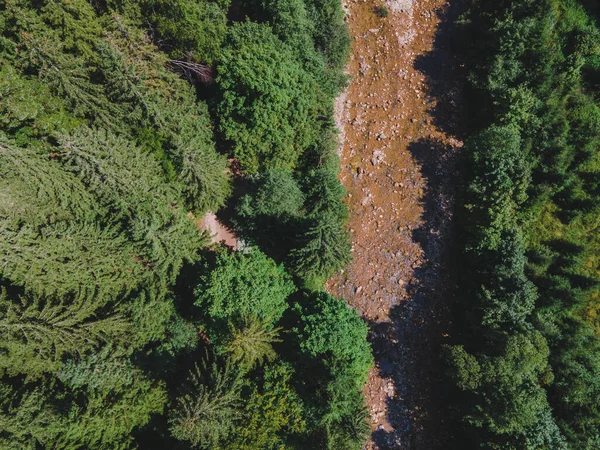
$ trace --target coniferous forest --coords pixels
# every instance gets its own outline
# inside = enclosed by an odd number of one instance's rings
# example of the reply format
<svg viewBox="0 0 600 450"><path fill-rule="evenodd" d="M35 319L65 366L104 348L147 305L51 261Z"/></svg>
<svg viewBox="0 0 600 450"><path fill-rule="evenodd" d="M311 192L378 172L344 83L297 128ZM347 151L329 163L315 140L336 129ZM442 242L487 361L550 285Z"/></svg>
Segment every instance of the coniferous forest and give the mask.
<svg viewBox="0 0 600 450"><path fill-rule="evenodd" d="M362 390L373 361L367 325L345 301L324 292L324 281L351 262L351 249L345 191L338 178L338 140L334 120L334 100L349 82L344 72L351 42L340 0L5 0L0 3L0 449L186 449L267 450L300 449L361 450L371 431ZM454 427L445 449L600 449L600 7L596 0L467 0L452 47L465 66L465 136L453 229L456 297L451 304L455 333L442 349L448 404L440 404ZM220 212L242 243L237 252L212 240L199 224L207 212Z"/></svg>
<svg viewBox="0 0 600 450"><path fill-rule="evenodd" d="M0 449L51 449L199 448L208 449L359 448L369 430L361 390L372 362L366 324L344 303L321 290L325 279L348 262L351 248L345 227L347 212L337 174L336 136L333 119L333 99L346 83L343 71L349 48L349 37L338 0L250 0L233 4L228 0L144 0L140 1L10 0L0 3ZM226 206L246 249L238 252L209 245L210 237L197 226L204 214ZM243 183L234 181L241 166Z"/></svg>
<svg viewBox="0 0 600 450"><path fill-rule="evenodd" d="M460 267L455 271L459 288L455 315L457 334L453 344L443 348L448 367L448 380L453 388L451 409L462 425L454 438L466 448L513 449L600 449L600 285L600 231L600 7L596 1L556 0L521 0L517 1L468 1L468 10L460 19L461 39L457 43L468 73L465 96L468 131L464 151L456 222Z"/></svg>

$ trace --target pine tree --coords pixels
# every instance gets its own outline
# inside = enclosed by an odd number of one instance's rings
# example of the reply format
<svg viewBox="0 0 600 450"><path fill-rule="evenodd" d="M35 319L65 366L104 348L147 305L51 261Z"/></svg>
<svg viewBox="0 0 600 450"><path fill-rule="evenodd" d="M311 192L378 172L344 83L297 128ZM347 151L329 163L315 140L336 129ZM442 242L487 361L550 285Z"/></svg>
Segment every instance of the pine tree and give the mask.
<svg viewBox="0 0 600 450"><path fill-rule="evenodd" d="M53 94L47 85L37 79L23 75L12 65L6 64L0 70L0 96L3 100L0 104L0 127L14 139L17 146L47 149L47 140L50 135L61 130L68 130L80 124L81 120L76 118L67 112L67 105L63 98Z"/></svg>
<svg viewBox="0 0 600 450"><path fill-rule="evenodd" d="M370 415L362 397L356 390L349 390L353 395L344 395L351 398L339 406L334 399L329 402L330 411L325 415L324 425L326 440L325 447L329 450L352 450L357 449L364 445L371 431L371 427L368 421Z"/></svg>
<svg viewBox="0 0 600 450"><path fill-rule="evenodd" d="M152 381L124 360L103 363L97 358L91 365L87 360L69 367L67 373L61 375L67 384L51 377L45 377L34 383L27 382L18 387L10 386L0 382L0 422L2 429L0 436L0 446L9 449L38 448L55 448L124 449L131 448L133 442L132 434L147 423L152 415L163 411L167 398L163 383ZM93 364L94 374L86 380L85 373ZM115 369L119 367L130 367L127 373ZM109 353L100 352L99 357L110 357ZM79 379L77 387L68 384Z"/></svg>
<svg viewBox="0 0 600 450"><path fill-rule="evenodd" d="M155 26L157 31L163 39L169 42L172 49L171 55L176 58L188 57L196 61L211 63L218 59L227 28L226 8L229 4L229 0L221 0L217 2L202 0L183 2L172 0L143 0L142 5L150 20Z"/></svg>
<svg viewBox="0 0 600 450"><path fill-rule="evenodd" d="M156 203L169 205L177 201L178 192L166 182L162 169L153 156L135 146L131 141L101 129L83 128L69 135L60 136L62 161L67 169L80 177L100 202L111 206L113 212L126 218L138 215L151 216L156 209L152 204Z"/></svg>
<svg viewBox="0 0 600 450"><path fill-rule="evenodd" d="M181 121L179 129L173 139L174 152L177 162L177 179L182 186L188 205L200 214L208 210L215 211L224 204L231 192L231 188L228 174L226 170L226 158L216 152L212 138L212 132L208 116L206 105L198 105L192 113L196 113L190 118L187 114L185 119Z"/></svg>
<svg viewBox="0 0 600 450"><path fill-rule="evenodd" d="M67 362L58 374L59 379L64 383L64 398L62 406L65 413L65 424L59 430L59 438L54 444L56 448L131 448L133 439L132 434L148 423L152 415L163 412L167 401L164 383L151 378L136 367L123 351L118 348L108 346L96 353L83 358L76 358ZM58 397L63 397L61 392Z"/></svg>
<svg viewBox="0 0 600 450"><path fill-rule="evenodd" d="M227 443L222 448L229 450L278 450L284 448L296 448L288 444L288 436L300 435L307 430L305 407L303 400L294 389L294 383L295 371L289 363L277 362L265 366L262 376L252 384L250 392L244 397L244 411L243 416Z"/></svg>
<svg viewBox="0 0 600 450"><path fill-rule="evenodd" d="M306 193L305 210L305 214L310 217L317 217L328 211L338 216L340 222L344 222L347 218L348 213L347 208L342 199L345 194L345 189L338 179L337 168L337 163L333 168L325 166L314 169L309 172L303 184Z"/></svg>
<svg viewBox="0 0 600 450"><path fill-rule="evenodd" d="M146 153L126 140L101 130L84 129L70 136L62 136L62 154L68 169L79 175L100 201L110 207L116 218L122 218L129 225L131 237L139 247L145 264L151 268L163 282L172 283L185 261L191 262L197 258L197 251L206 242L206 238L202 236L195 223L178 202L181 195L176 186L168 183L160 166L151 154Z"/></svg>
<svg viewBox="0 0 600 450"><path fill-rule="evenodd" d="M304 195L290 171L271 169L253 179L253 190L241 199L237 208L239 216L246 222L244 228L253 227L261 229L269 225L268 221L277 220L279 226L285 226L285 222L300 215L304 201Z"/></svg>
<svg viewBox="0 0 600 450"><path fill-rule="evenodd" d="M138 139L142 130L160 129L168 138L161 148L153 148L155 155L168 165L173 165L188 207L200 214L210 209L214 211L223 205L230 192L226 163L226 158L215 151L213 133L206 104L195 100L192 88L172 73L163 68L167 62L163 55L135 30L115 18L114 31L108 33L106 41L100 41L98 45L102 68L111 99L128 108L127 123L137 124L133 133ZM137 45L131 46L132 40Z"/></svg>
<svg viewBox="0 0 600 450"><path fill-rule="evenodd" d="M128 114L128 120L137 119L140 123L146 120L152 122L160 118L165 113L158 110L157 105L149 99L149 90L144 84L145 80L144 65L139 69L133 64L128 64L125 56L116 47L105 41L99 41L97 45L98 54L100 59L100 65L104 78L104 85L110 100L121 105L121 107L129 109Z"/></svg>
<svg viewBox="0 0 600 450"><path fill-rule="evenodd" d="M59 413L47 401L51 394L51 389L43 383L39 385L30 385L16 389L10 382L0 381L0 425L2 429L0 436L0 448L8 450L18 450L34 448L42 443L48 442L56 438L55 432L64 423Z"/></svg>
<svg viewBox="0 0 600 450"><path fill-rule="evenodd" d="M65 98L75 116L89 119L106 128L116 131L125 131L120 121L115 119L123 116L123 110L116 104L109 101L105 94L103 86L92 82L89 68L84 65L81 58L76 57L65 52L61 40L52 35L35 36L27 34L22 34L23 39L22 46L23 50L20 54L20 63L25 70L33 70L38 72L40 80L49 86L54 93Z"/></svg>
<svg viewBox="0 0 600 450"><path fill-rule="evenodd" d="M100 299L99 302L103 303L130 292L140 284L150 273L144 264L144 260L137 256L141 254L116 227L105 227L92 223L74 223L61 222L38 229L25 225L18 231L0 229L0 258L3 262L0 266L0 275L40 296L52 296L60 298L65 295L76 295L82 292Z"/></svg>

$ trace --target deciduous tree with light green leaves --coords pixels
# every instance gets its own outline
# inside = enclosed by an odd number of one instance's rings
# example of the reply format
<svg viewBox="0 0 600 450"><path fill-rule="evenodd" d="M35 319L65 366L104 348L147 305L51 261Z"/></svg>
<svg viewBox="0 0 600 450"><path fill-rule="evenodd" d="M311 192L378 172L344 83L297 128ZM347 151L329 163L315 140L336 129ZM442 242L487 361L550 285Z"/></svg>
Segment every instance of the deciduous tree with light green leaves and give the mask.
<svg viewBox="0 0 600 450"><path fill-rule="evenodd" d="M314 78L304 70L289 48L275 36L268 25L246 22L233 25L229 31L219 63L217 80L221 98L218 108L220 120L219 129L223 137L231 143L233 155L239 159L245 171L252 173L268 168L293 169L304 150L318 140L320 107L317 97L319 89Z"/></svg>

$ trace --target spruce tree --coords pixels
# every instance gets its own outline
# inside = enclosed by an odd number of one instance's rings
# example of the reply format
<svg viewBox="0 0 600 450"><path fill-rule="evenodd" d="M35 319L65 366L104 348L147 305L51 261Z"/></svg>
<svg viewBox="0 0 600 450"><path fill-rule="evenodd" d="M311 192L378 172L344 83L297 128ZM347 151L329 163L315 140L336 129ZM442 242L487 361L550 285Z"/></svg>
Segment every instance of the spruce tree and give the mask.
<svg viewBox="0 0 600 450"><path fill-rule="evenodd" d="M57 410L48 403L48 399L51 395L52 386L44 383L36 384L30 384L25 387L16 388L9 380L0 382L0 423L2 427L2 433L0 433L0 448L8 450L19 450L33 448L56 439L56 431L64 422Z"/></svg>
<svg viewBox="0 0 600 450"><path fill-rule="evenodd" d="M95 349L103 342L126 343L129 330L129 324L126 318L117 314L103 314L98 311L99 305L93 303L87 295L82 294L78 298L57 300L50 298L33 298L29 295L10 299L5 289L0 296L0 349L0 369L12 376L23 374L34 377L46 372L55 372L61 365L65 356L82 355Z"/></svg>
<svg viewBox="0 0 600 450"><path fill-rule="evenodd" d="M264 367L260 377L252 382L250 391L244 396L244 409L242 418L227 443L222 448L229 450L278 450L282 448L295 448L288 436L301 436L308 428L305 404L294 388L294 380L296 375L292 366L288 363L277 361Z"/></svg>
<svg viewBox="0 0 600 450"><path fill-rule="evenodd" d="M192 119L183 120L177 133L173 139L174 153L176 155L177 179L182 186L187 203L196 213L202 214L208 210L215 211L224 204L231 192L231 188L226 167L226 158L216 153L212 139L212 135L208 118L208 112L205 105L199 105L193 113L195 113Z"/></svg>
<svg viewBox="0 0 600 450"><path fill-rule="evenodd" d="M272 329L269 323L264 323L261 319L251 316L249 317L244 317L235 324L230 321L228 335L220 346L232 362L237 364L244 370L249 370L253 368L257 365L261 365L266 361L272 361L277 356L272 346L273 343L282 341L278 338L279 328Z"/></svg>
<svg viewBox="0 0 600 450"><path fill-rule="evenodd" d="M3 263L0 267L0 275L8 279L16 285L24 287L37 295L58 297L83 293L96 297L102 303L130 292L138 286L150 273L141 254L116 227L102 227L98 224L60 222L38 229L27 225L17 231L1 230L0 253Z"/></svg>
<svg viewBox="0 0 600 450"><path fill-rule="evenodd" d="M234 429L236 421L240 418L240 392L242 384L242 379L234 373L233 365L227 363L221 368L214 362L205 362L200 366L196 365L189 375L183 395L177 398L174 407L171 411L169 420L171 433L176 439L189 442L195 448L218 448L224 439L228 437Z"/></svg>
<svg viewBox="0 0 600 450"><path fill-rule="evenodd" d="M338 220L338 215L334 212L326 211L319 217L307 220L307 226L305 231L301 231L297 239L298 245L289 253L289 263L297 275L307 280L316 279L325 279L336 271L345 267L351 259L350 252L351 246L348 233L344 228L344 224Z"/></svg>
<svg viewBox="0 0 600 450"><path fill-rule="evenodd" d="M130 236L140 248L140 255L143 263L157 274L159 280L171 284L184 263L196 260L198 250L206 241L192 219L182 207L180 203L180 193L176 186L168 183L159 164L152 155L145 152L124 139L102 130L83 129L70 136L62 136L62 154L66 167L81 177L100 201L112 210L115 218L121 218L130 227Z"/></svg>
<svg viewBox="0 0 600 450"><path fill-rule="evenodd" d="M21 54L20 63L25 70L32 70L37 72L41 81L48 85L53 93L64 98L75 116L88 119L92 119L98 124L106 128L116 131L123 131L124 128L120 121L115 119L123 116L123 111L118 104L110 102L106 96L103 86L91 81L90 68L85 66L82 59L65 52L61 40L52 34L39 36L27 34L22 34L23 39L22 46L24 50Z"/></svg>
<svg viewBox="0 0 600 450"><path fill-rule="evenodd" d="M57 161L42 153L28 148L20 148L0 134L0 221L2 228L16 230L24 223L38 226L64 219L93 219L100 210L92 195L88 193L81 181L69 173L64 171Z"/></svg>

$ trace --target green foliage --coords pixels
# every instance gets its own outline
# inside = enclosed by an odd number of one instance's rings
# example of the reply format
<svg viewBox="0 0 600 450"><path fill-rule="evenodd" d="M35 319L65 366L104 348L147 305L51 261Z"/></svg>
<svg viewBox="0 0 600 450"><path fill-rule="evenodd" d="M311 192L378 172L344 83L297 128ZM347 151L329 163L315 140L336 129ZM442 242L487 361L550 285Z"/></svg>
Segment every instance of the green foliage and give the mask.
<svg viewBox="0 0 600 450"><path fill-rule="evenodd" d="M517 216L517 208L527 199L525 190L528 184L529 174L526 155L521 152L520 143L520 133L513 127L491 127L468 141L466 150L469 154L469 165L468 170L475 175L467 189L468 203L464 206L474 217L470 220L478 225L472 232L476 234L472 239L478 246L490 249L498 248L502 239L501 233L510 227Z"/></svg>
<svg viewBox="0 0 600 450"><path fill-rule="evenodd" d="M306 3L313 23L315 24L314 39L316 47L325 55L327 64L333 71L337 71L341 86L344 80L342 72L349 55L351 38L348 29L344 23L344 13L339 3L334 0L308 0Z"/></svg>
<svg viewBox="0 0 600 450"><path fill-rule="evenodd" d="M286 436L303 433L306 429L305 416L301 399L292 387L294 373L292 368L289 364L279 363L265 367L264 375L259 384L253 386L247 397L243 416L229 445L223 448L234 450L273 450L286 448Z"/></svg>
<svg viewBox="0 0 600 450"><path fill-rule="evenodd" d="M107 449L190 447L268 449L345 446L356 447L364 438L360 385L369 350L356 318L337 310L343 328L326 321L324 330L317 327L318 313L309 309L302 340L312 328L341 347L325 354L305 352L296 362L299 335L289 332L291 313L284 316L296 287L279 262L285 262L291 247L306 273L314 260L316 268L313 278L340 267L349 255L344 229L346 216L334 153L333 99L345 82L343 71L349 41L339 1L267 0L250 13L261 23L231 23L247 4L235 4L230 12L228 1L180 0L108 1L6 0L0 7L0 359L0 447L10 449L34 448ZM203 251L209 237L198 229L198 217L225 206L237 176L235 160L230 172L225 151L231 150L254 181L235 218L239 234L267 252L232 253ZM196 365L198 344L228 361ZM191 77L179 72L183 64L206 73L207 77ZM341 350L352 344L334 336L348 331L358 355ZM311 393L302 388L306 367L319 368L310 376ZM305 234L318 227L322 231L325 247ZM180 396L176 392L190 366L195 365ZM302 252L304 242L318 253ZM213 122L220 136L218 153ZM216 72L218 85L209 86Z"/></svg>
<svg viewBox="0 0 600 450"><path fill-rule="evenodd" d="M473 257L473 264L479 264L477 272L479 284L473 287L472 296L473 305L482 313L478 317L484 327L507 330L523 326L527 321L534 308L537 297L537 292L534 285L525 275L526 258L522 239L518 231L510 230L501 235L501 240L497 249Z"/></svg>
<svg viewBox="0 0 600 450"><path fill-rule="evenodd" d="M207 361L201 369L198 365L190 372L185 389L185 393L176 399L175 405L169 414L170 432L176 439L189 442L195 448L217 448L220 442L228 436L234 429L236 421L240 418L240 400L241 378L233 373L233 367L227 363L224 367L219 367L216 362L209 363Z"/></svg>
<svg viewBox="0 0 600 450"><path fill-rule="evenodd" d="M232 145L233 154L249 174L266 168L293 169L303 151L317 140L319 108L317 93L319 89L314 80L296 60L291 50L274 35L268 26L246 22L231 27L222 52L217 77L221 98L218 109L221 133ZM271 67L278 67L274 72Z"/></svg>
<svg viewBox="0 0 600 450"><path fill-rule="evenodd" d="M269 170L263 174L253 177L249 192L241 198L236 208L237 215L236 222L240 233L245 240L258 246L270 256L282 262L294 243L292 234L296 233L303 213L304 195L297 182L289 171Z"/></svg>
<svg viewBox="0 0 600 450"><path fill-rule="evenodd" d="M304 225L297 231L295 244L288 255L288 262L295 274L305 280L306 287L317 285L334 272L343 268L351 260L351 252L350 237L346 229L347 207L342 201L345 191L337 179L337 172L326 165L309 171L304 182L304 189L306 197L304 208Z"/></svg>
<svg viewBox="0 0 600 450"><path fill-rule="evenodd" d="M215 323L215 328L219 328L219 324L238 319L244 316L254 316L272 325L280 318L287 307L286 299L294 290L293 284L283 268L259 251L255 250L246 253L230 253L223 251L217 253L214 268L202 276L200 283L196 289L197 300L196 305L201 307Z"/></svg>
<svg viewBox="0 0 600 450"><path fill-rule="evenodd" d="M300 317L298 325L293 329L299 342L301 352L311 357L321 359L334 376L353 380L355 388L360 388L366 380L367 374L373 362L369 343L367 341L368 327L360 318L354 309L350 308L344 301L335 298L324 292L306 295L302 305L296 303L295 310Z"/></svg>
<svg viewBox="0 0 600 450"><path fill-rule="evenodd" d="M63 219L73 218L90 219L94 217L96 207L94 199L86 190L83 184L70 174L63 171L58 163L32 150L18 147L0 135L0 182L2 187L0 201L0 212L4 227L15 231L23 224L29 224L37 226L48 224Z"/></svg>
<svg viewBox="0 0 600 450"><path fill-rule="evenodd" d="M69 130L78 125L79 121L66 111L67 106L62 98L52 95L50 89L38 79L33 79L20 75L12 65L6 65L0 71L0 95L3 99L0 109L1 114L0 125L4 131L9 132L15 130L14 139L19 146L29 143L35 144L38 137L49 135L61 129Z"/></svg>
<svg viewBox="0 0 600 450"><path fill-rule="evenodd" d="M598 384L598 334L594 335L584 311L594 311L598 302L598 260L593 255L597 248L595 227L598 216L596 177L598 173L597 152L600 135L597 110L598 91L596 58L600 35L597 27L577 2L556 0L480 3L470 5L463 22L468 41L464 55L470 70L466 104L470 111L469 136L465 146L465 181L461 194L465 207L459 210L460 237L464 242L464 270L460 278L460 336L447 355L451 375L458 390L460 416L469 424L468 433L474 444L494 448L594 448L599 415L594 400Z"/></svg>
<svg viewBox="0 0 600 450"><path fill-rule="evenodd" d="M210 136L205 130L211 125L206 123L202 129L198 126L208 114L202 110L204 115L196 118L194 125L196 129L189 130L182 128L177 136L173 138L173 142L176 147L178 173L177 178L182 187L188 205L198 212L203 212L208 210L215 211L224 204L231 192L229 179L225 170L226 160L224 156L218 155L212 147ZM204 132L200 134L196 128L200 128Z"/></svg>
<svg viewBox="0 0 600 450"><path fill-rule="evenodd" d="M228 334L222 347L232 362L237 364L241 368L247 370L251 369L256 365L261 365L265 361L271 361L276 358L276 354L272 346L273 343L282 341L278 337L280 328L270 329L270 324L261 322L261 320L253 317L243 317L237 325L232 323L229 324Z"/></svg>
<svg viewBox="0 0 600 450"><path fill-rule="evenodd" d="M194 324L186 321L179 316L175 314L172 320L166 328L165 338L158 349L160 353L165 352L171 356L175 356L184 351L190 351L195 349L198 344L198 331Z"/></svg>
<svg viewBox="0 0 600 450"><path fill-rule="evenodd" d="M253 191L241 198L238 208L238 214L242 219L254 223L244 226L257 227L262 225L261 219L271 218L276 219L284 224L292 218L299 216L304 202L304 195L297 183L289 171L272 170L268 170L255 179Z"/></svg>
<svg viewBox="0 0 600 450"><path fill-rule="evenodd" d="M153 382L131 367L126 373L117 367L128 364L123 360L119 363L99 362L109 354L105 352L92 361L68 366L62 375L67 383L74 382L73 386L43 380L37 384L28 383L16 390L3 383L3 393L0 414L0 421L3 425L3 432L0 441L3 447L9 449L42 447L48 448L129 448L132 442L131 434L149 421L151 415L162 411L166 401L166 394L161 384ZM85 374L92 365L94 376L87 381Z"/></svg>
<svg viewBox="0 0 600 450"><path fill-rule="evenodd" d="M348 386L335 386L330 386L329 391L333 394L330 400L330 408L324 419L324 427L325 441L323 447L329 450L351 450L361 448L371 432L371 426L367 421L370 417L369 412L359 391L353 389Z"/></svg>
<svg viewBox="0 0 600 450"><path fill-rule="evenodd" d="M164 179L160 167L152 155L148 154L133 146L123 139L100 130L89 130L85 129L75 135L61 138L62 156L67 168L75 173L88 185L88 189L117 216L128 222L133 239L145 249L145 261L164 279L172 283L185 261L191 262L196 259L196 252L203 243L195 224L181 207L177 207L178 191Z"/></svg>
<svg viewBox="0 0 600 450"><path fill-rule="evenodd" d="M452 370L460 388L482 397L480 402L476 401L475 405L481 403L486 404L486 408L480 410L476 407L466 418L468 422L488 429L497 434L515 434L522 433L535 424L542 412L548 410L544 389L540 385L540 380L548 372L547 359L549 353L547 345L541 334L534 332L529 334L525 333L507 337L498 356L482 356L478 358L466 352L462 346L450 348L452 359L456 359L456 366L453 361Z"/></svg>
<svg viewBox="0 0 600 450"><path fill-rule="evenodd" d="M34 293L44 296L61 296L83 292L107 300L116 295L129 293L144 278L145 272L143 265L134 257L135 253L133 245L113 227L102 230L99 225L92 223L73 224L60 222L38 230L30 225L24 226L17 231L7 230L3 233L4 238L0 243L0 253L4 262L1 273L5 277L11 279L15 285L22 286Z"/></svg>
<svg viewBox="0 0 600 450"><path fill-rule="evenodd" d="M3 431L0 437L0 445L8 450L19 450L25 448L34 448L40 442L47 442L54 438L53 430L49 427L57 422L58 417L53 409L45 405L50 394L46 388L34 388L27 391L17 392L10 384L3 381L0 385L0 398L1 404L0 415Z"/></svg>
<svg viewBox="0 0 600 450"><path fill-rule="evenodd" d="M23 374L35 376L45 372L52 372L62 365L62 358L66 355L84 354L99 346L103 341L119 342L129 331L129 322L119 314L103 316L97 312L99 305L94 305L82 295L80 298L57 301L50 299L34 299L22 297L15 301L10 300L5 290L0 296L0 323L2 330L0 369L12 376Z"/></svg>
<svg viewBox="0 0 600 450"><path fill-rule="evenodd" d="M328 211L332 212L341 223L347 219L347 209L342 199L346 193L344 188L339 181L337 175L337 171L327 166L323 166L309 171L304 181L304 189L306 193L305 212L306 216L314 218ZM337 161L335 161L335 167L337 168Z"/></svg>
<svg viewBox="0 0 600 450"><path fill-rule="evenodd" d="M171 49L170 53L173 58L187 58L211 64L218 58L227 29L226 7L228 6L228 1L214 1L194 0L186 1L164 0L143 0L142 6L160 36L167 41L167 48Z"/></svg>
<svg viewBox="0 0 600 450"><path fill-rule="evenodd" d="M310 219L306 230L302 232L298 238L299 245L290 252L290 264L296 274L306 279L324 279L331 275L337 270L344 268L350 260L350 252L351 246L348 232L343 227L335 214L328 212L317 218Z"/></svg>

